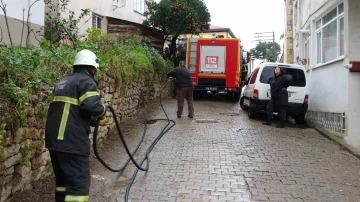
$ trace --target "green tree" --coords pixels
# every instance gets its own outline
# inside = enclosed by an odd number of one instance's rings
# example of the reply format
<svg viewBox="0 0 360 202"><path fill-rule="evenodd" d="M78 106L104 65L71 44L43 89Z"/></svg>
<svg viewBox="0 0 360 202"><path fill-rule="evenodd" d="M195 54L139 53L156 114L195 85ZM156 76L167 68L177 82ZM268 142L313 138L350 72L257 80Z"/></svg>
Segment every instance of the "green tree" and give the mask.
<svg viewBox="0 0 360 202"><path fill-rule="evenodd" d="M278 43L274 42L259 42L256 46L256 47L250 50L251 53L255 58L260 59L265 59L271 62L275 62L275 58L280 54L281 50L280 46Z"/></svg>
<svg viewBox="0 0 360 202"><path fill-rule="evenodd" d="M194 34L198 31L209 29L209 24L211 16L203 0L162 0L158 3L153 1L147 3L148 11L144 13L147 18L143 23L144 25L153 27L161 29L165 35L164 44L166 40L170 41L169 53L171 56L176 55L177 51L176 52L177 47L176 42L178 38L181 34Z"/></svg>

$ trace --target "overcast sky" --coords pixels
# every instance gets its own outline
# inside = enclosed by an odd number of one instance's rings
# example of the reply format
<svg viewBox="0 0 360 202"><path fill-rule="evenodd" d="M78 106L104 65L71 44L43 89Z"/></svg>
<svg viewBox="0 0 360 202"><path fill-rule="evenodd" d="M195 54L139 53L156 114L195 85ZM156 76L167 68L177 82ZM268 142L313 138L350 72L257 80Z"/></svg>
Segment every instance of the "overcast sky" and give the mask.
<svg viewBox="0 0 360 202"><path fill-rule="evenodd" d="M280 37L284 30L284 10L285 4L284 0L209 0L204 0L208 8L211 15L211 24L217 26L231 28L235 35L240 38L245 49L247 50L255 47L257 42L252 42L254 39L254 32L275 32L275 39L282 47L282 41L280 41Z"/></svg>
<svg viewBox="0 0 360 202"><path fill-rule="evenodd" d="M256 46L257 42L253 42L255 39L255 32L275 32L275 41L280 44L281 49L283 46L284 39L280 40L280 36L284 33L284 12L285 4L284 0L204 0L208 8L211 15L211 23L212 25L231 29L235 35L241 39L244 49L249 50ZM255 61L256 66L261 61ZM158 2L161 0L155 0Z"/></svg>
<svg viewBox="0 0 360 202"><path fill-rule="evenodd" d="M257 42L251 42L255 39L254 34L256 32L275 32L275 40L279 43L282 49L283 42L280 38L284 31L284 12L285 4L284 0L204 0L208 8L211 15L211 24L220 27L230 28L236 36L240 38L245 51L255 47ZM259 63L257 60L254 64Z"/></svg>

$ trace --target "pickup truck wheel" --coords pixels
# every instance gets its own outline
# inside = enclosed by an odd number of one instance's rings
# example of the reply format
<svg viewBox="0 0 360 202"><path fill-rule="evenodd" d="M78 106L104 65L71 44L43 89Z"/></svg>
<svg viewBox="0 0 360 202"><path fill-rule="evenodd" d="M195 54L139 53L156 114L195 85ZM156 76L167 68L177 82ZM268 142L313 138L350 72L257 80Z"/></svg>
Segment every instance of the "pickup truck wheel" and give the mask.
<svg viewBox="0 0 360 202"><path fill-rule="evenodd" d="M234 92L234 99L237 103L240 99L240 92L236 92L235 94Z"/></svg>
<svg viewBox="0 0 360 202"><path fill-rule="evenodd" d="M249 108L249 107L244 105L244 97L241 97L240 102L240 108L243 110L248 110Z"/></svg>
<svg viewBox="0 0 360 202"><path fill-rule="evenodd" d="M250 119L254 119L256 115L256 113L254 109L252 109L249 105L248 114L248 118Z"/></svg>

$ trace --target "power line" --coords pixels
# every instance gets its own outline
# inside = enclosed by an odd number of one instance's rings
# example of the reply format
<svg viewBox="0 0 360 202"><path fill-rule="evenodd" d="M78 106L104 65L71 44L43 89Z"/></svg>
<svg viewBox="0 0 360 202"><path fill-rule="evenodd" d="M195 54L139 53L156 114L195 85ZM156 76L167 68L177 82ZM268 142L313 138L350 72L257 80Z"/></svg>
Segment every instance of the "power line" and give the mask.
<svg viewBox="0 0 360 202"><path fill-rule="evenodd" d="M272 48L275 49L275 32L257 32L259 33L254 33L255 35L255 39L254 41L262 42L263 41L271 41L272 39L273 44ZM274 59L275 63L277 59L277 56L275 53ZM273 34L271 35L269 37L269 34Z"/></svg>

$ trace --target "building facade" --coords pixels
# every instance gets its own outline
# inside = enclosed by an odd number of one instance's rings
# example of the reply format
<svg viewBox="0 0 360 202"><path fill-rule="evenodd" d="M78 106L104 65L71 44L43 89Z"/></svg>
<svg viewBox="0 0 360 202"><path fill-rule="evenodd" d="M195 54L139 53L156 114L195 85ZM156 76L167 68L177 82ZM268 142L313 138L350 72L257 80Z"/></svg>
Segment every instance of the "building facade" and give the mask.
<svg viewBox="0 0 360 202"><path fill-rule="evenodd" d="M147 0L105 0L99 1L89 0L85 1L79 0L73 0L68 3L67 10L75 12L76 16L80 15L82 9L88 8L88 9L92 10L92 16L86 19L81 23L80 32L85 32L89 28L99 28L105 33L107 32L107 28L108 22L107 17L125 20L131 22L141 24L145 19L144 12L147 10L146 3ZM68 12L60 14L65 18L69 16ZM52 0L54 3L60 0Z"/></svg>
<svg viewBox="0 0 360 202"><path fill-rule="evenodd" d="M318 127L325 129L342 138L349 144L360 149L360 92L358 89L360 82L360 0L285 0L286 6L286 26L285 35L287 43L284 44L284 62L303 64L307 70L308 83L309 89L309 111L306 115L309 122Z"/></svg>
<svg viewBox="0 0 360 202"><path fill-rule="evenodd" d="M6 14L12 41L14 45L20 45L24 46L27 40L28 26L23 24L23 17L26 24L30 5L32 5L30 10L29 25L29 30L33 29L34 31L29 34L28 43L34 45L38 44L38 41L36 39L39 35L35 32L39 31L42 26L44 26L45 7L43 1L29 0L3 0L3 2L6 7ZM2 9L0 9L0 26L1 30L0 32L2 40L1 43L8 45L10 44L10 38L9 36L4 13Z"/></svg>

